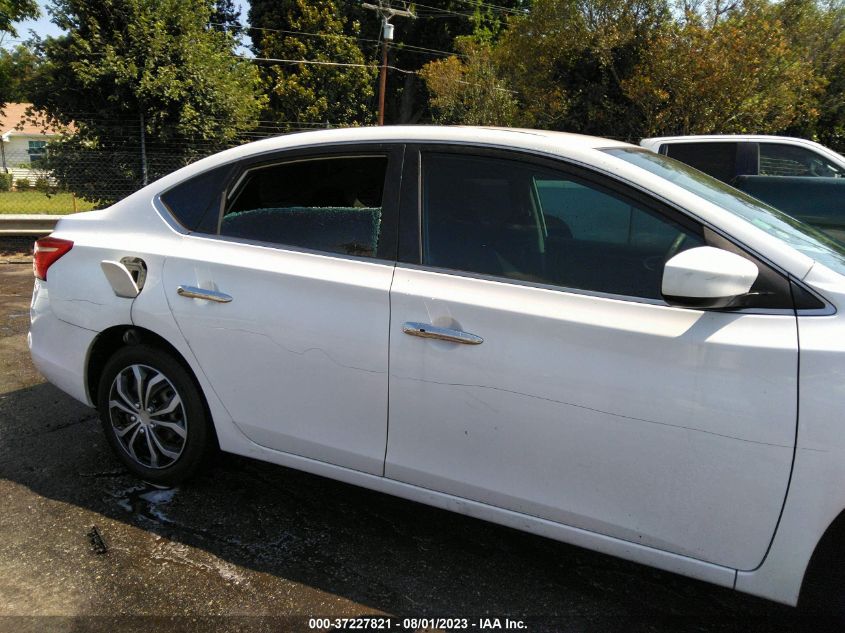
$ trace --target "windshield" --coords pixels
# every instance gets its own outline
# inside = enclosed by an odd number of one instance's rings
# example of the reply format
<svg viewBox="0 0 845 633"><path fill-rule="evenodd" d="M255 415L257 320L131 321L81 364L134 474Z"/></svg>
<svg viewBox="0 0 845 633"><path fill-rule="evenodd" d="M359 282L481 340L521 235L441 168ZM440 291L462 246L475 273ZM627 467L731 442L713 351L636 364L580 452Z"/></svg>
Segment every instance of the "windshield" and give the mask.
<svg viewBox="0 0 845 633"><path fill-rule="evenodd" d="M602 151L659 176L734 214L788 244L800 252L845 276L845 245L804 223L706 174L678 161L645 149L635 148L607 148Z"/></svg>

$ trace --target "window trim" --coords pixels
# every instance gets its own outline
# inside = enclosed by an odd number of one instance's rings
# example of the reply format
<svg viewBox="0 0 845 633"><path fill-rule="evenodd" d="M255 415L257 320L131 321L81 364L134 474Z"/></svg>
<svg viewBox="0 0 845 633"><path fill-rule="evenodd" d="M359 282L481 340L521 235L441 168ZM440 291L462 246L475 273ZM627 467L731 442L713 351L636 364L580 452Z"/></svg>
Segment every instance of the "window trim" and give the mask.
<svg viewBox="0 0 845 633"><path fill-rule="evenodd" d="M223 241L288 251L310 253L331 257L347 258L359 261L382 261L395 262L397 245L399 194L405 150L405 143L354 143L298 147L259 154L230 162L231 169L220 191L220 199L216 220L212 224L216 227L215 232L201 231L186 231L190 235ZM225 209L231 194L243 180L247 173L256 169L277 165L330 158L353 158L360 156L385 157L387 161L384 184L379 242L379 251L373 256L358 256L274 242L220 235L220 226ZM169 216L175 222L179 222L171 212ZM165 191L155 197L160 200ZM203 172L190 178L201 176Z"/></svg>
<svg viewBox="0 0 845 633"><path fill-rule="evenodd" d="M732 244L757 265L766 268L789 283L795 283L825 304L823 308L801 309L792 309L754 307L706 311L726 311L738 314L800 315L831 315L831 304L807 286L718 228L694 216L688 211L631 182L619 178L594 166L578 163L566 158L528 151L476 145L419 142L406 144L406 160L403 175L403 189L400 207L400 232L397 264L403 267L449 274L457 276L581 295L668 307L674 307L662 300L594 291L432 266L422 263L422 204L423 186L422 179L423 153L445 153L514 160L567 174L645 207L660 217L665 217L700 234L706 241L708 230ZM412 197L410 182L416 186Z"/></svg>
<svg viewBox="0 0 845 633"><path fill-rule="evenodd" d="M286 245L247 238L232 237L206 233L189 233L189 237L216 242L262 248L272 252L280 251L328 258L366 263L383 266L395 266L397 260L386 258L346 254L291 245Z"/></svg>
<svg viewBox="0 0 845 633"><path fill-rule="evenodd" d="M574 288L548 283L536 282L462 270L421 264L398 262L397 268L427 272L476 280L544 290L560 293L578 295L596 298L629 302L681 309L688 309L671 306L661 299L656 299L617 294L578 288ZM792 315L793 311L789 309L788 313ZM772 311L766 311L768 315Z"/></svg>
<svg viewBox="0 0 845 633"><path fill-rule="evenodd" d="M249 174L255 171L266 169L281 165L286 165L323 160L339 160L353 158L387 158L389 162L390 157L383 152L369 153L361 153L355 152L350 154L345 153L332 153L325 155L312 155L286 160L280 160L265 164L251 166L238 172L238 176L234 180L224 191L224 211L227 204L236 200L238 196L235 196L243 182Z"/></svg>

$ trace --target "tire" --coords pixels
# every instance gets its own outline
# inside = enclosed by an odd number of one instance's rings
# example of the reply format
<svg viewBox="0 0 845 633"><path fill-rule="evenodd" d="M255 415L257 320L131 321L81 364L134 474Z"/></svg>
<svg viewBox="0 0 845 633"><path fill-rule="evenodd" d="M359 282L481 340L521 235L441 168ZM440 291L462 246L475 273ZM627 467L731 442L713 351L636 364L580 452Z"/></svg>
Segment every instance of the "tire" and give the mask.
<svg viewBox="0 0 845 633"><path fill-rule="evenodd" d="M845 630L845 598L842 594L842 583L845 579L841 560L838 561L832 561L829 569L817 570L802 588L798 606L802 615L811 621L818 621L836 623L836 627L829 630Z"/></svg>
<svg viewBox="0 0 845 633"><path fill-rule="evenodd" d="M140 344L120 348L106 363L99 382L97 403L103 430L114 453L134 475L155 485L173 486L196 474L216 445L202 394L190 372L171 355L155 347Z"/></svg>
<svg viewBox="0 0 845 633"><path fill-rule="evenodd" d="M832 630L845 630L845 556L845 522L840 516L826 532L817 546L806 571L798 605L802 614L816 620L825 620L837 623L837 628Z"/></svg>

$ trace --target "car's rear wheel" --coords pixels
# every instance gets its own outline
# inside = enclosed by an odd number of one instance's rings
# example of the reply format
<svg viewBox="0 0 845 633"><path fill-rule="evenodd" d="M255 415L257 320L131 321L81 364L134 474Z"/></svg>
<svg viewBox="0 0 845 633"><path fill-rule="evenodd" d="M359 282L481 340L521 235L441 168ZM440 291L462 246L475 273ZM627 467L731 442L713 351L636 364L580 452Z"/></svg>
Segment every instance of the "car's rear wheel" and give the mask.
<svg viewBox="0 0 845 633"><path fill-rule="evenodd" d="M104 366L98 389L98 407L105 434L114 452L132 473L145 480L158 485L174 485L195 474L214 445L202 396L193 378L180 362L165 352L147 345L133 345L119 349Z"/></svg>

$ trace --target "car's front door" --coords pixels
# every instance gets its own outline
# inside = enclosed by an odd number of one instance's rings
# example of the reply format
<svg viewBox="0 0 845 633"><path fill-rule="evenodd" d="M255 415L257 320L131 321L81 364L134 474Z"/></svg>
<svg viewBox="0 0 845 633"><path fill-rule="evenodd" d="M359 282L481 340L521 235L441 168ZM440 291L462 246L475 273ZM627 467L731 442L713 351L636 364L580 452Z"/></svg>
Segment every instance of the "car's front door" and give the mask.
<svg viewBox="0 0 845 633"><path fill-rule="evenodd" d="M709 232L683 216L592 174L508 155L422 150L419 194L421 262L397 267L391 293L390 424L385 475L397 480L733 568L752 569L764 558L780 513L790 473L796 425L797 333L787 287L784 297L768 296L774 309L736 312L702 311L668 306L659 295L663 263L677 251L704 244Z"/></svg>
<svg viewBox="0 0 845 633"><path fill-rule="evenodd" d="M396 211L402 147L352 147L340 150L280 155L243 167L227 193L215 236L186 235L180 252L166 258L164 280L168 301L180 328L218 396L243 434L262 446L375 474L382 474L386 438L389 290L394 268Z"/></svg>

